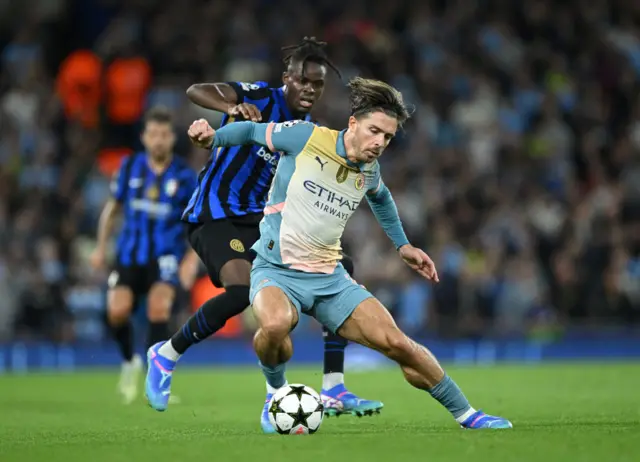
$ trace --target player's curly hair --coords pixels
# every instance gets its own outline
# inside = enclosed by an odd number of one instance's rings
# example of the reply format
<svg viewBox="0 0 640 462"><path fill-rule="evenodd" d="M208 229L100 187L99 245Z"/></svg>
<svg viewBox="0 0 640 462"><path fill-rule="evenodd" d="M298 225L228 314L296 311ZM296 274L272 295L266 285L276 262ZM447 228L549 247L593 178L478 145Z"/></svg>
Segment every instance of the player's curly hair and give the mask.
<svg viewBox="0 0 640 462"><path fill-rule="evenodd" d="M305 64L308 61L327 65L337 74L339 78L343 78L339 70L328 57L325 49L328 43L319 41L314 37L304 37L301 43L295 45L287 46L280 48L284 52L289 51L282 61L288 66L293 62Z"/></svg>
<svg viewBox="0 0 640 462"><path fill-rule="evenodd" d="M381 111L388 115L397 119L400 126L410 118L410 113L404 102L401 92L387 83L378 80L356 77L349 81L347 85L350 91L350 101L351 115L357 118L376 111Z"/></svg>

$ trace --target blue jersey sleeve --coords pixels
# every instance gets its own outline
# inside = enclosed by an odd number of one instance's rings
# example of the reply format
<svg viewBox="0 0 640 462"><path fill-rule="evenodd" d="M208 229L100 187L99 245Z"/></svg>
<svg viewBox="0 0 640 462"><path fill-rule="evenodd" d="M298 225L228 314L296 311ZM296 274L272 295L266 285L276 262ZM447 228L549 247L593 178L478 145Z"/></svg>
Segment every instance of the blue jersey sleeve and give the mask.
<svg viewBox="0 0 640 462"><path fill-rule="evenodd" d="M128 187L128 183L127 172L129 171L129 167L132 161L132 156L127 156L129 157L124 158L118 170L114 175L112 179L110 187L111 191L111 195L117 202L121 203L125 200Z"/></svg>
<svg viewBox="0 0 640 462"><path fill-rule="evenodd" d="M246 82L226 82L229 86L233 88L237 96L237 103L240 104L246 99L255 100L266 98L271 96L271 92L268 83L260 81L252 83Z"/></svg>
<svg viewBox="0 0 640 462"><path fill-rule="evenodd" d="M239 122L227 125L217 130L214 138L213 147L252 144L257 144L267 147L273 152L280 151L286 154L295 155L301 152L315 129L315 125L308 122L296 120L276 124L272 122L268 123Z"/></svg>
<svg viewBox="0 0 640 462"><path fill-rule="evenodd" d="M378 179L376 184L369 190L366 196L368 202L377 220L387 235L392 241L397 249L409 243L401 222L395 202L389 190L382 180L378 170L377 175Z"/></svg>

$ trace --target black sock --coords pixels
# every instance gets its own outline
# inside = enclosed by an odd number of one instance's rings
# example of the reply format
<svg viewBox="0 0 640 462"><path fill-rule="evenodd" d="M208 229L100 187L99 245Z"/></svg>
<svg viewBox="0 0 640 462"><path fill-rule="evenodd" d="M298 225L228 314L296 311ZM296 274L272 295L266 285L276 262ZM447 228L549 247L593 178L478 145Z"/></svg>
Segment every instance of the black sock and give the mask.
<svg viewBox="0 0 640 462"><path fill-rule="evenodd" d="M184 324L182 328L175 333L171 339L171 343L173 347L179 354L183 354L191 345L201 342L222 328L225 324L227 320L240 313L249 305L249 286L230 286L225 288L225 292L205 302L193 316Z"/></svg>
<svg viewBox="0 0 640 462"><path fill-rule="evenodd" d="M169 337L168 322L151 322L150 320L148 328L147 345L147 349L157 343L163 341L167 340Z"/></svg>
<svg viewBox="0 0 640 462"><path fill-rule="evenodd" d="M122 356L125 361L131 361L133 357L133 331L131 323L128 319L124 324L117 326L110 326L113 336L121 352Z"/></svg>
<svg viewBox="0 0 640 462"><path fill-rule="evenodd" d="M325 328L323 328L324 348L324 374L333 373L344 373L344 352L347 345L348 341L336 334L332 333Z"/></svg>

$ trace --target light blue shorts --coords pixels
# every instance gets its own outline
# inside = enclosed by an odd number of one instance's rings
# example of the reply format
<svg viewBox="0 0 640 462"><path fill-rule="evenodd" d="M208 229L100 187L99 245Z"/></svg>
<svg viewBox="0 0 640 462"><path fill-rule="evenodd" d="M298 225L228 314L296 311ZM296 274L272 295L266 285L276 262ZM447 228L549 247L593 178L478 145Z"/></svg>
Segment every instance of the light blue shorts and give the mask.
<svg viewBox="0 0 640 462"><path fill-rule="evenodd" d="M373 295L349 276L342 264L338 264L333 274L313 273L308 273L290 269L270 263L258 255L253 263L251 274L251 282L250 299L252 303L256 295L261 289L271 286L280 288L288 297L298 311L310 315L335 334L359 304Z"/></svg>

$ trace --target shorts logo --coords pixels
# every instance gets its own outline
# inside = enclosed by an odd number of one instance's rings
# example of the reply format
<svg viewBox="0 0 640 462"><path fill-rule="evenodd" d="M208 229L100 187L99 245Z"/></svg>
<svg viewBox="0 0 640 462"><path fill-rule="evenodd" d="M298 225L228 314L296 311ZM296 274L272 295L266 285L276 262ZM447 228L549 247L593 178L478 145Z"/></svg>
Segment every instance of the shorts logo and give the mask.
<svg viewBox="0 0 640 462"><path fill-rule="evenodd" d="M361 190L364 188L365 182L365 177L363 173L358 173L356 176L355 182L355 186L357 190Z"/></svg>
<svg viewBox="0 0 640 462"><path fill-rule="evenodd" d="M245 252L245 248L243 244L240 240L236 239L234 239L230 241L230 246L234 251L242 253Z"/></svg>
<svg viewBox="0 0 640 462"><path fill-rule="evenodd" d="M348 176L348 169L344 166L340 166L336 174L336 179L338 183L342 183L345 182Z"/></svg>

